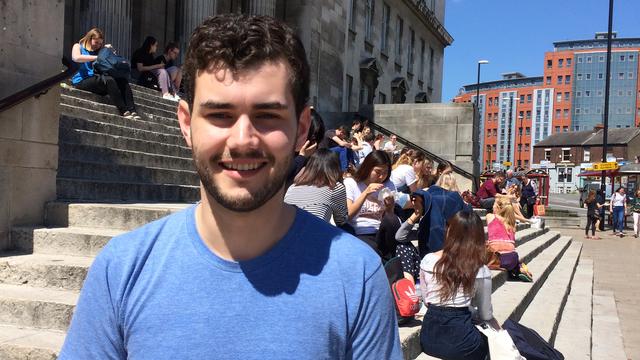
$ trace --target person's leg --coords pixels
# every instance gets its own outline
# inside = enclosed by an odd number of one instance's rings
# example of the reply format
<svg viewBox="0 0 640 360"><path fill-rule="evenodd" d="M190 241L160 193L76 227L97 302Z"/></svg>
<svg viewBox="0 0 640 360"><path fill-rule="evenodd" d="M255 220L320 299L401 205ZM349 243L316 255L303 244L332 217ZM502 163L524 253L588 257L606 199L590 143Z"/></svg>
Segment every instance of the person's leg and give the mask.
<svg viewBox="0 0 640 360"><path fill-rule="evenodd" d="M133 97L132 91L127 79L121 78L117 78L119 79L115 79L121 94L123 101L124 101L126 110L132 112L137 112Z"/></svg>
<svg viewBox="0 0 640 360"><path fill-rule="evenodd" d="M624 207L620 206L616 206L615 208L614 206L615 226L616 230L618 233L622 233L624 226Z"/></svg>
<svg viewBox="0 0 640 360"><path fill-rule="evenodd" d="M585 237L589 238L588 234L588 230L590 226L593 221L592 216L588 215L587 215L585 231Z"/></svg>
<svg viewBox="0 0 640 360"><path fill-rule="evenodd" d="M123 114L127 111L132 111L127 106L123 98L124 98L123 94L120 89L119 85L113 77L104 75L101 80L105 83L109 97L116 107L117 107L121 114Z"/></svg>
<svg viewBox="0 0 640 360"><path fill-rule="evenodd" d="M595 238L595 219L594 217L590 217L591 221L591 228L592 238Z"/></svg>
<svg viewBox="0 0 640 360"><path fill-rule="evenodd" d="M399 243L396 247L396 256L400 257L403 270L405 274L410 274L414 281L418 278L420 257L419 256L416 248L410 243Z"/></svg>
<svg viewBox="0 0 640 360"><path fill-rule="evenodd" d="M492 212L493 206L495 202L495 198L487 198L485 199L481 199L480 202L481 207L489 212Z"/></svg>
<svg viewBox="0 0 640 360"><path fill-rule="evenodd" d="M173 66L166 69L170 77L171 82L175 91L178 91L180 88L182 77L182 69L176 66Z"/></svg>
<svg viewBox="0 0 640 360"><path fill-rule="evenodd" d="M385 261L390 259L395 256L396 244L395 235L401 224L400 221L396 215L392 213L386 213L381 220L380 226L376 235L376 241L377 247L382 256Z"/></svg>
<svg viewBox="0 0 640 360"><path fill-rule="evenodd" d="M637 237L638 235L638 222L640 213L632 212L633 220L634 236Z"/></svg>
<svg viewBox="0 0 640 360"><path fill-rule="evenodd" d="M347 169L348 163L347 157L346 148L338 146L336 147L330 148L331 151L336 152L339 156L341 167L341 171L343 171L343 172Z"/></svg>
<svg viewBox="0 0 640 360"><path fill-rule="evenodd" d="M157 76L158 80L158 84L161 90L163 96L168 96L170 95L171 87L169 75L165 69L155 69L151 71Z"/></svg>
<svg viewBox="0 0 640 360"><path fill-rule="evenodd" d="M88 91L100 95L107 95L107 88L105 83L97 76L92 76L94 77L87 78L83 80L79 83L74 86L78 89Z"/></svg>

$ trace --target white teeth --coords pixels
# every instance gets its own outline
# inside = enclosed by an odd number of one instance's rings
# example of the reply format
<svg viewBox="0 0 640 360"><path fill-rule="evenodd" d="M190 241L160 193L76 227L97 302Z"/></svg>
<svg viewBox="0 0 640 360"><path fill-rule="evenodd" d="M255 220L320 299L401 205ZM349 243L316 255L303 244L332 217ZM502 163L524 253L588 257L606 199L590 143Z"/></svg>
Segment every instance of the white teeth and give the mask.
<svg viewBox="0 0 640 360"><path fill-rule="evenodd" d="M229 164L231 163L225 164L225 168L226 167L233 170L244 171L253 170L257 169L261 164L260 163L244 164Z"/></svg>

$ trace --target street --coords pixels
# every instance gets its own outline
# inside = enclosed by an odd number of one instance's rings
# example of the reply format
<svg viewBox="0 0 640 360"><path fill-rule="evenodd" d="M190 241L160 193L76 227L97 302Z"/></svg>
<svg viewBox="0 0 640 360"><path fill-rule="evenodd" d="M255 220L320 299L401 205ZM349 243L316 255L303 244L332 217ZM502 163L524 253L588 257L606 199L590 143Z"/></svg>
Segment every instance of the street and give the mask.
<svg viewBox="0 0 640 360"><path fill-rule="evenodd" d="M580 208L579 205L579 193L572 194L549 194L549 206L553 208L560 209L564 209L574 211L581 215L586 214L586 209Z"/></svg>

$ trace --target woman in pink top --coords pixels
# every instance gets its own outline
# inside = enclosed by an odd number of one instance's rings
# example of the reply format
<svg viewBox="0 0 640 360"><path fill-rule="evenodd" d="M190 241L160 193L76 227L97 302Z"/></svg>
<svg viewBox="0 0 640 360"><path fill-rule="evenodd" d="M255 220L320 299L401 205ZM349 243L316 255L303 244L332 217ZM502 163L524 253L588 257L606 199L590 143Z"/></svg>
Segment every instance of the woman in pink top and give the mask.
<svg viewBox="0 0 640 360"><path fill-rule="evenodd" d="M515 247L515 236L516 224L515 211L509 198L503 197L496 199L494 204L493 213L486 216L488 232L487 247L491 253L497 253L500 263L500 267L506 269L512 278L518 278L527 282L532 282L532 277L525 264L520 262Z"/></svg>

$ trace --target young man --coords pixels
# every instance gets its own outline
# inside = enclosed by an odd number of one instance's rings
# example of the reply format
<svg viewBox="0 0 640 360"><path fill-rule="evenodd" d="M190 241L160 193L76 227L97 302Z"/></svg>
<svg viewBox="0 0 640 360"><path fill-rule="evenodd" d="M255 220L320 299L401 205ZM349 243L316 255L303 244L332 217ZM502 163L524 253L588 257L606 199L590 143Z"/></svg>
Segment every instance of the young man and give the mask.
<svg viewBox="0 0 640 360"><path fill-rule="evenodd" d="M95 261L86 279L60 359L291 359L402 359L398 331L389 284L379 258L365 243L284 202L284 183L295 152L305 141L309 124L309 68L301 41L289 27L271 18L239 15L213 16L197 28L191 38L185 61L186 100L179 101L178 116L183 135L193 151L194 164L201 179L201 203L110 241Z"/></svg>
<svg viewBox="0 0 640 360"><path fill-rule="evenodd" d="M179 92L182 80L182 69L176 64L180 51L177 43L173 42L170 42L165 45L164 53L156 58L156 63L162 63L165 65L165 69L168 73L171 81L175 90Z"/></svg>
<svg viewBox="0 0 640 360"><path fill-rule="evenodd" d="M480 201L480 205L485 209L492 213L493 206L497 197L507 196L509 195L504 195L498 192L497 187L504 181L505 177L504 172L497 172L494 177L486 180L481 186L476 195L477 195Z"/></svg>

